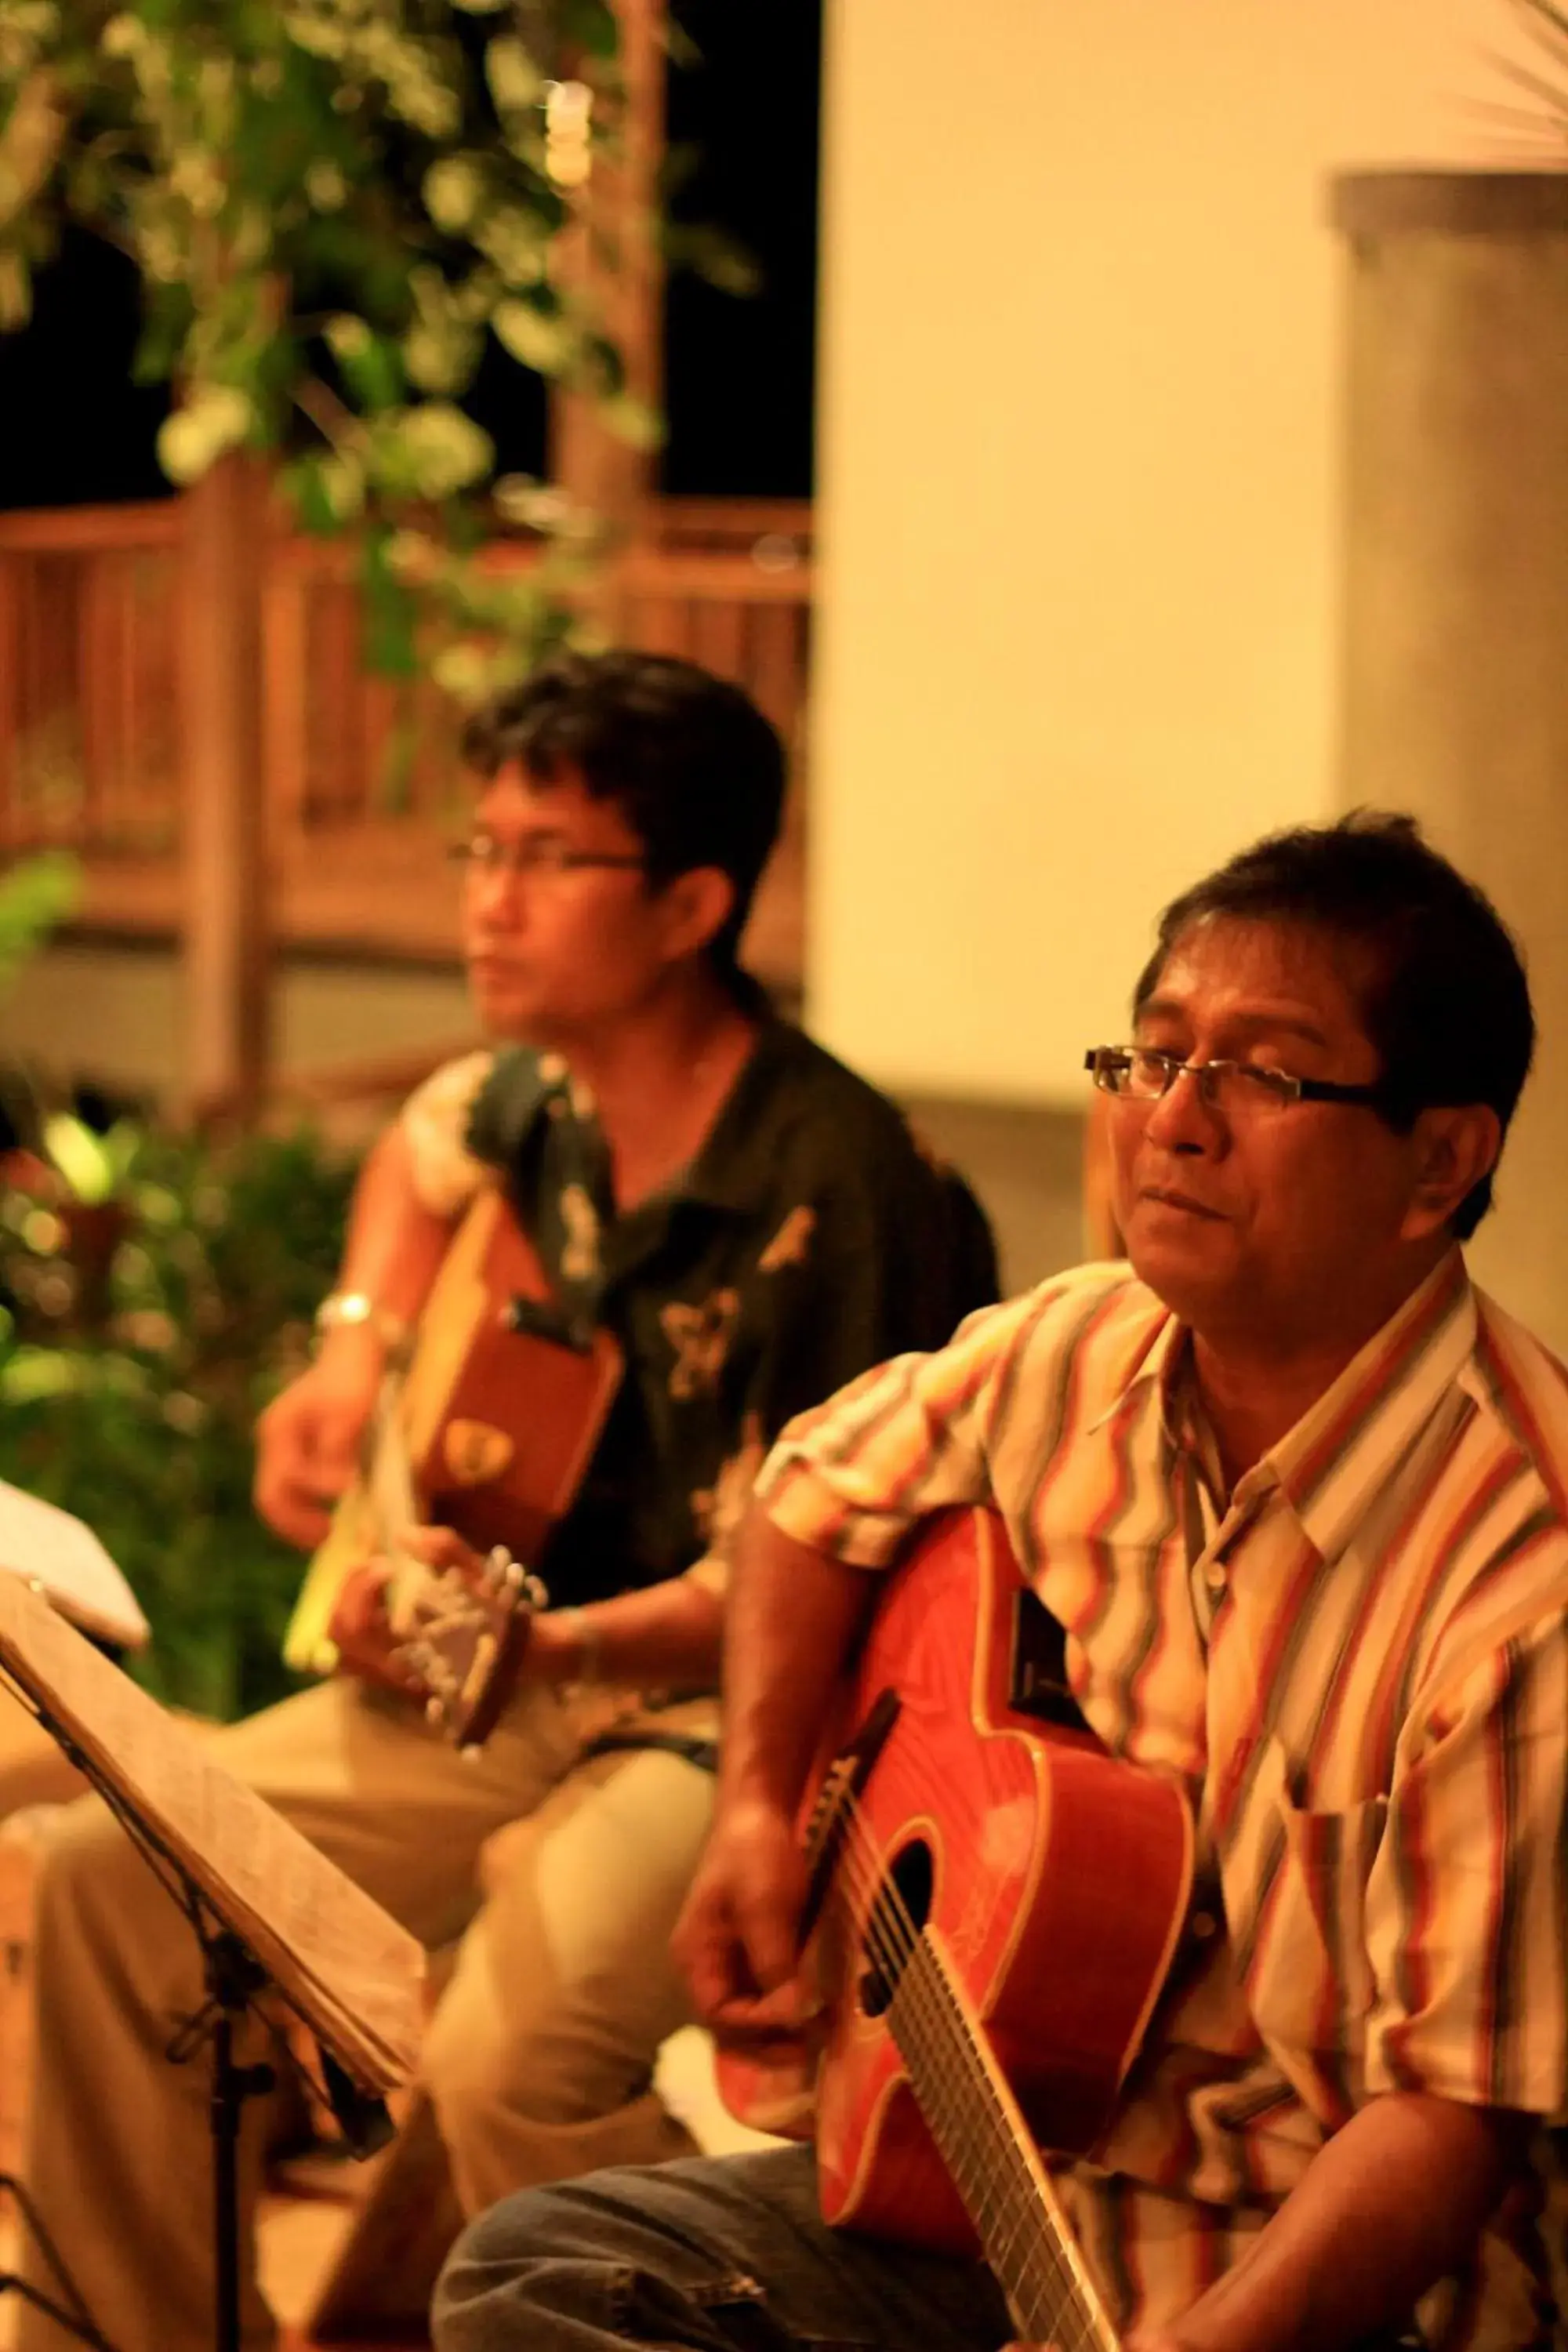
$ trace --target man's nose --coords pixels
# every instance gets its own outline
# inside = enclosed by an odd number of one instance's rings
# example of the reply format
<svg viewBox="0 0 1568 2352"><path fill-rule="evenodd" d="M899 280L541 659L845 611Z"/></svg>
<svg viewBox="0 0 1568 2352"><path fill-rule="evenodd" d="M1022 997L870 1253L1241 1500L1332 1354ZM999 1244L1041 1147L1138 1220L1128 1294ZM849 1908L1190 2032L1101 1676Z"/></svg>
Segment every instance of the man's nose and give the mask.
<svg viewBox="0 0 1568 2352"><path fill-rule="evenodd" d="M1173 1151L1200 1152L1213 1150L1224 1123L1207 1090L1207 1084L1195 1068L1184 1067L1177 1073L1169 1087L1152 1106L1145 1122L1145 1132L1150 1140Z"/></svg>
<svg viewBox="0 0 1568 2352"><path fill-rule="evenodd" d="M510 925L515 923L525 896L525 879L517 866L510 861L498 861L470 879L470 906L482 923L503 920Z"/></svg>

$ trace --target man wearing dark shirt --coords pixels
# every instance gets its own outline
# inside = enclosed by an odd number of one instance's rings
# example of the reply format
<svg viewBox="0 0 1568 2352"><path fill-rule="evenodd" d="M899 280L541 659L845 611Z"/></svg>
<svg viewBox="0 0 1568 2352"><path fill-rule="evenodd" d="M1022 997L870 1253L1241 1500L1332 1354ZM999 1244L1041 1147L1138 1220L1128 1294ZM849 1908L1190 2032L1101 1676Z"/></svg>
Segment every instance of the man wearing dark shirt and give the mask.
<svg viewBox="0 0 1568 2352"><path fill-rule="evenodd" d="M459 1759L408 1705L341 1675L223 1735L218 1753L431 1947L462 1939L426 2047L426 2080L463 2206L609 2162L658 2160L690 2145L651 2088L655 2051L687 2011L666 1945L710 1815L710 1777L690 1750L711 1733L723 1573L718 1547L762 1454L786 1419L880 1359L938 1343L995 1288L989 1234L967 1192L922 1157L890 1104L772 1013L735 959L749 901L776 831L784 775L778 740L742 693L681 663L622 654L552 665L469 728L468 754L485 782L466 856L464 945L479 1015L502 1046L437 1073L368 1160L317 1360L260 1427L258 1504L283 1532L314 1543L350 1472L387 1360L423 1304L458 1217L482 1184L504 1185L570 1323L615 1334L626 1370L581 1491L543 1562L553 1605L533 1624L521 1685L477 1759ZM210 2343L213 2284L206 2200L189 2192L208 2162L205 2070L164 2062L175 2021L202 2004L194 1939L169 1899L96 1802L73 1809L47 1864L38 1910L37 2054L28 2177L47 2225L98 2317L124 2352L183 2352ZM270 2336L244 2231L247 2352ZM268 2116L250 2104L240 2180L253 2200ZM61 2332L29 2310L24 2352L61 2352ZM434 1529L415 1539L433 1562L454 1557L458 1539Z"/></svg>

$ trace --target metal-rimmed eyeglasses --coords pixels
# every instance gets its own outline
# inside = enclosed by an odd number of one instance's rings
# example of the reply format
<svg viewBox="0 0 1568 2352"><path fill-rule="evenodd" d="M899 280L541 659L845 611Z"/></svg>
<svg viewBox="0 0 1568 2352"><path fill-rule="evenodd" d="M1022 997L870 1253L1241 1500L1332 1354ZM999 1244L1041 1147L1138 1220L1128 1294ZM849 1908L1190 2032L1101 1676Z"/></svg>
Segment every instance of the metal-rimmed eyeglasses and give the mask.
<svg viewBox="0 0 1568 2352"><path fill-rule="evenodd" d="M1085 1066L1100 1090L1118 1098L1149 1103L1161 1099L1183 1073L1194 1076L1201 1100L1226 1113L1279 1110L1302 1101L1350 1104L1376 1109L1386 1105L1384 1087L1300 1077L1274 1067L1223 1058L1191 1064L1175 1055L1135 1045L1093 1047L1085 1055Z"/></svg>
<svg viewBox="0 0 1568 2352"><path fill-rule="evenodd" d="M592 869L647 871L647 860L643 855L577 849L553 836L526 837L509 844L483 833L448 845L447 857L461 866L467 877L477 878L506 874L528 879L552 879L574 872Z"/></svg>

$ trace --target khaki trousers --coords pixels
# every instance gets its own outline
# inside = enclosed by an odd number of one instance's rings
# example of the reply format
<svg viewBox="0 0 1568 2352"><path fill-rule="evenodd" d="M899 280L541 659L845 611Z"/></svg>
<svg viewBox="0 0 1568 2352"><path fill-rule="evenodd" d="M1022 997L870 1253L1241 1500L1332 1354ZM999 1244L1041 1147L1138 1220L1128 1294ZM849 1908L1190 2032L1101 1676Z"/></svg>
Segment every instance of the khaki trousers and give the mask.
<svg viewBox="0 0 1568 2352"><path fill-rule="evenodd" d="M584 1760L584 1746L633 1703L525 1686L477 1758L461 1758L403 1704L338 1679L213 1736L217 1755L431 1948L462 1937L456 1969L432 2023L425 2074L464 2209L475 2212L509 2190L613 2163L661 2161L693 2146L649 2089L656 2050L689 2012L667 1943L710 1815L711 1775L680 1757L647 1748ZM203 2001L199 1956L187 1921L99 1800L86 1799L64 1812L41 1871L37 1925L35 2068L26 2175L39 2210L93 2316L121 2352L206 2352L214 2338L207 2053L176 2067L163 2054L174 2034ZM275 2332L254 2276L254 2219L268 2137L283 2109L277 2098L247 2102L239 2160L244 2346L259 2352ZM18 2352L66 2352L68 2339L45 2316L21 2310ZM710 1701L655 1717L668 1728L710 1727ZM47 2292L49 2278L29 2248L26 2274Z"/></svg>
<svg viewBox="0 0 1568 2352"><path fill-rule="evenodd" d="M81 1794L87 1785L79 1772L14 1692L0 1683L0 1820L35 1805L66 1803Z"/></svg>

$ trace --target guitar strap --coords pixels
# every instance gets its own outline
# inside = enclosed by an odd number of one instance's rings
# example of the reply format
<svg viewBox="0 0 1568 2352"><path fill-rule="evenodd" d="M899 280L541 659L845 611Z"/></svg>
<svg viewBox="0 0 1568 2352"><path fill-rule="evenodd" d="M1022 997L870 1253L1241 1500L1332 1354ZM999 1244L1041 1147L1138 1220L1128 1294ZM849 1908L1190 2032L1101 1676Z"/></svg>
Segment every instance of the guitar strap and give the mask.
<svg viewBox="0 0 1568 2352"><path fill-rule="evenodd" d="M717 1771L718 1744L716 1738L673 1730L628 1727L602 1733L590 1741L583 1750L583 1760L607 1754L648 1749L678 1755L703 1770Z"/></svg>

